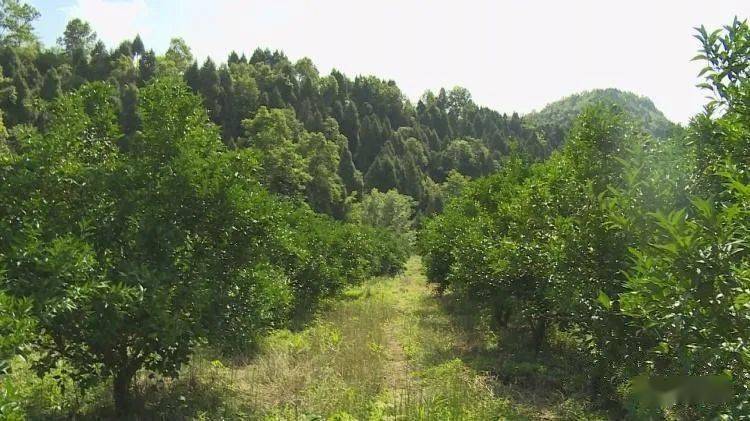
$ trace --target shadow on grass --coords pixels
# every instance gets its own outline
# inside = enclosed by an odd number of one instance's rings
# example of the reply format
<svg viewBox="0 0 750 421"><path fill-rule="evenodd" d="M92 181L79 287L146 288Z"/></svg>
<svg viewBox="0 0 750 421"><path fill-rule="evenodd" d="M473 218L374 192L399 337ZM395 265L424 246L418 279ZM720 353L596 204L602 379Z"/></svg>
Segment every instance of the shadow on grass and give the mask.
<svg viewBox="0 0 750 421"><path fill-rule="evenodd" d="M100 393L93 404L85 408L80 408L76 411L62 410L40 414L28 414L31 420L80 420L84 421L103 420L167 420L230 419L234 420L253 419L254 408L248 407L232 387L230 372L228 368L208 362L202 362L196 367L190 367L186 373L175 379L168 378L149 373L140 373L134 387L132 408L129 415L124 419L115 414L111 398L105 389Z"/></svg>
<svg viewBox="0 0 750 421"><path fill-rule="evenodd" d="M348 290L334 298L322 301L319 306L300 306L290 326L266 338L261 346L233 356L223 356L207 349L200 350L176 379L140 372L135 386L138 403L131 419L156 420L229 419L233 420L260 419L272 412L279 412L281 419L294 419L298 404L300 413L328 413L339 407L367 409L370 395L377 395L382 375L377 367L386 342L385 333L379 330L392 315L390 299L372 283ZM104 403L95 412L75 419L114 419L110 404ZM316 408L306 408L296 400L303 389L307 399L315 399L316 394L329 395L326 402L321 399L312 403Z"/></svg>
<svg viewBox="0 0 750 421"><path fill-rule="evenodd" d="M450 346L439 345L426 347L430 352L423 356L425 364L440 364L454 358L459 358L468 366L487 379L496 395L510 397L516 402L530 409L535 417L573 419L603 417L602 411L608 411L607 418L622 418L622 408L593 402L591 398L590 364L573 339L560 332L551 331L544 347L538 352L534 351L529 330L511 324L509 327L493 331L488 322L477 309L459 301L452 294L433 294L423 297L423 302L416 314L417 321L423 328L441 332L450 332L457 340Z"/></svg>
<svg viewBox="0 0 750 421"><path fill-rule="evenodd" d="M223 368L217 368L213 370L204 368L200 375L188 375L164 384L157 380L142 384L139 393L141 404L135 418L141 420L183 420L206 419L251 419L254 409L246 405L231 384L231 378Z"/></svg>

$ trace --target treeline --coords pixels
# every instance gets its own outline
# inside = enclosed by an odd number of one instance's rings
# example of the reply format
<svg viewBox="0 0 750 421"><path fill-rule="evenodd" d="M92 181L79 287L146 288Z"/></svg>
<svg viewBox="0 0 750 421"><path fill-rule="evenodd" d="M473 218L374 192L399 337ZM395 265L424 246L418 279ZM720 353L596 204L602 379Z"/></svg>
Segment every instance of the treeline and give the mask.
<svg viewBox="0 0 750 421"><path fill-rule="evenodd" d="M6 0L4 4L6 34L0 42L0 64L3 78L0 82L0 104L6 128L29 124L41 129L48 127L50 116L49 104L62 95L90 82L108 82L117 88L116 104L121 129L127 137L135 136L143 125L137 111L141 89L153 79L168 76L181 77L193 91L200 94L212 122L220 126L223 143L232 148L255 147L273 149L273 162L262 162L271 179L269 187L306 198L315 209L342 219L348 197L358 197L374 188L383 191L394 189L417 200L420 212L429 213L441 209L443 201L442 183L452 169L472 177L487 175L497 169L501 158L514 148L534 157L546 156L552 148L535 131L525 127L519 114L506 115L475 104L469 92L462 88L425 93L415 105L410 102L395 83L370 76L357 76L353 80L335 69L328 75L321 75L309 58L293 62L281 52L257 48L250 56L233 53L220 65L209 58L202 63L196 62L189 47L182 39L173 39L165 53L159 56L137 37L110 50L98 37L88 23L75 19L69 22L56 47L44 47L33 36L33 22L39 16L36 10L15 0ZM278 180L278 167L295 168L295 180ZM263 141L272 135L284 140L278 143Z"/></svg>
<svg viewBox="0 0 750 421"><path fill-rule="evenodd" d="M110 50L87 23L77 19L70 21L55 47L43 47L33 35L33 23L39 12L15 0L8 0L4 3L6 35L0 41L0 64L3 78L0 82L0 105L8 129L24 123L43 129L49 118L48 103L88 82L108 82L117 88L117 105L121 129L126 136L135 136L141 125L137 110L141 90L151 79L169 76L182 78L194 92L199 93L212 121L221 127L222 141L231 148L263 148L276 158L262 162L271 190L307 200L315 210L344 219L349 203L375 188L383 192L394 189L417 200L419 214L430 214L440 210L447 197L445 180L452 170L470 178L489 175L500 167L504 157L514 150L532 159L542 159L559 146L585 103L598 102L614 103L648 124L657 136L666 136L675 128L648 100L614 90L592 92L550 105L527 121L515 113L508 115L475 104L465 88L427 92L413 105L394 82L371 76L348 77L337 70L322 76L309 58L292 61L281 52L258 48L249 56L232 52L222 64L209 58L199 64L183 39L174 38L162 56L147 47L139 36ZM280 180L279 167L295 169L292 179ZM262 125L248 123L261 115ZM269 136L281 138L281 142L266 142Z"/></svg>
<svg viewBox="0 0 750 421"><path fill-rule="evenodd" d="M692 121L685 137L657 140L620 112L609 107L589 107L576 121L564 147L542 163L528 165L511 156L498 174L469 183L461 196L450 202L444 214L429 221L420 238L430 280L476 308L498 330L510 325L526 332L532 348L543 349L552 336L569 338L587 356L591 369L586 374L592 395L621 418L626 411L636 419L658 418L668 413L687 419L712 418L741 418L750 416L750 195L750 53L750 29L746 22L736 22L711 34L701 27L697 35L703 46L697 59L706 62L704 87L715 97Z"/></svg>

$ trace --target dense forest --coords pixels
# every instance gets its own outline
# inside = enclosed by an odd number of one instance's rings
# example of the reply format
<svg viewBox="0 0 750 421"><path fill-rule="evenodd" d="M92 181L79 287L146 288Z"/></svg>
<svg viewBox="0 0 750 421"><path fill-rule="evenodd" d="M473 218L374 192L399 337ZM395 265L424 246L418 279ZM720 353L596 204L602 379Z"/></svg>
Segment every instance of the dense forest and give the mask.
<svg viewBox="0 0 750 421"><path fill-rule="evenodd" d="M49 105L61 96L91 82L105 82L117 92L114 104L125 143L138 134L143 124L137 109L142 89L155 79L171 77L181 78L201 99L211 121L220 127L222 142L231 149L250 148L264 155L261 178L270 191L307 200L313 209L343 219L348 199L376 189L382 191L394 189L417 200L419 212L429 214L441 210L446 195L441 187L452 170L468 177L486 176L501 167L502 158L514 150L533 159L543 158L560 145L572 122L587 104L599 102L612 103L633 114L659 137L667 137L675 128L648 100L614 90L596 91L553 104L526 121L516 113L506 115L476 104L467 90L459 87L426 93L413 105L394 82L371 76L357 76L353 80L337 70L323 76L307 57L293 62L283 52L257 48L251 55L231 53L221 65L209 58L201 63L195 61L189 45L179 38L173 39L165 54L158 56L138 37L109 50L87 23L77 19L70 21L55 47L44 47L34 38L32 25L38 11L16 5L17 14L6 14L7 28L16 28L15 34L7 35L0 56L3 78L0 82L0 104L6 129L29 125L45 131L52 117Z"/></svg>
<svg viewBox="0 0 750 421"><path fill-rule="evenodd" d="M113 410L102 417L128 417L138 405L135 387L142 375L175 380L201 353L212 352L224 358L256 355L272 331L301 329L334 299L371 278L401 274L411 253L422 254L428 280L442 298L472 309L478 324L500 337L511 332L522 339L529 354L540 355L563 343L586 361L587 400L613 418L654 419L738 418L750 416L750 258L748 254L750 103L750 27L740 20L712 33L699 27L702 88L713 98L686 128L670 122L648 98L610 88L572 95L529 115L504 114L475 103L466 88L425 92L414 104L394 82L371 76L321 75L309 58L292 61L281 51L232 52L223 62L197 61L185 41L176 37L160 56L139 37L108 47L86 21L71 19L55 46L41 45L33 30L40 11L18 0L1 0L0 13L0 418L8 419L74 418L110 405L109 401L87 402L106 388ZM51 396L46 403L30 402L34 396Z"/></svg>

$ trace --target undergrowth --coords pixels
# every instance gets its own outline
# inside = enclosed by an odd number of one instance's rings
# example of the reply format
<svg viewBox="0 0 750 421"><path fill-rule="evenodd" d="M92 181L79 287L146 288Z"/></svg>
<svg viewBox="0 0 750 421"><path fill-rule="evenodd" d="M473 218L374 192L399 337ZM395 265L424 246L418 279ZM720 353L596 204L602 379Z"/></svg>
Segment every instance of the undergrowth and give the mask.
<svg viewBox="0 0 750 421"><path fill-rule="evenodd" d="M198 353L175 380L146 372L139 373L136 390L140 402L133 419L206 420L480 420L505 419L601 419L584 400L565 388L562 380L580 367L565 371L563 367L535 357L523 358L523 347L508 338L494 336L468 308L457 306L447 298L439 298L426 286L419 259L413 258L402 276L379 278L347 291L342 296L323 305L314 319L301 330L279 330L264 339L254 354L242 357L223 358L206 349ZM48 375L45 379L22 382L20 392L28 396L26 413L37 419L104 419L112 417L106 384L80 395L72 385ZM31 378L29 364L19 361L13 372L19 378Z"/></svg>

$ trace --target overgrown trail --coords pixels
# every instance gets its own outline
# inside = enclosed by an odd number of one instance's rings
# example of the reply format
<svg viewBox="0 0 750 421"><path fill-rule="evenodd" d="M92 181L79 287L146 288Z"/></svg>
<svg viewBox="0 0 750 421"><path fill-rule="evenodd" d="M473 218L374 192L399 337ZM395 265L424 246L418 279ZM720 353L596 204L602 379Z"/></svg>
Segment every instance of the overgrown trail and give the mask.
<svg viewBox="0 0 750 421"><path fill-rule="evenodd" d="M342 298L331 302L312 324L301 332L278 331L265 342L260 354L247 363L230 368L211 366L196 368L195 377L200 380L221 372L230 384L220 395L236 402L238 413L251 414L250 419L423 420L557 419L591 418L577 403L559 397L549 398L550 392L539 388L519 388L496 379L490 367L498 364L498 353L484 336L460 324L461 315L449 314L424 280L420 259L412 257L404 274L393 278L377 279L349 291Z"/></svg>

